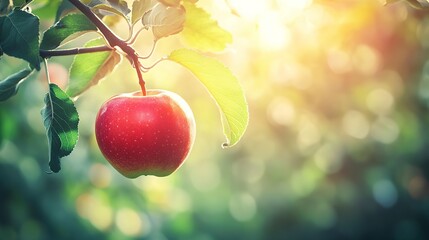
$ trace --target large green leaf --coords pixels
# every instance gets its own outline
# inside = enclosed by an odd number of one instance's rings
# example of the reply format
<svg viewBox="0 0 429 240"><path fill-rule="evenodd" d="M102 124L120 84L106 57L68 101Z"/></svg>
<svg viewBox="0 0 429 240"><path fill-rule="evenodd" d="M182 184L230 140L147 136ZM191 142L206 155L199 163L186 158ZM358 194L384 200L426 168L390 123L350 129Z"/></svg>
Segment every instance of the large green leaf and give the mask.
<svg viewBox="0 0 429 240"><path fill-rule="evenodd" d="M41 49L48 50L54 49L65 43L90 31L96 31L97 27L83 14L71 14L64 17L45 32L40 46Z"/></svg>
<svg viewBox="0 0 429 240"><path fill-rule="evenodd" d="M111 72L112 72L121 60L121 55L114 51L108 52L100 52L88 54L83 54L75 56L70 72L70 80L69 85L66 91L68 95L73 97L78 95L92 86L96 84ZM87 43L84 47L89 47L98 46L104 44L104 39L96 39Z"/></svg>
<svg viewBox="0 0 429 240"><path fill-rule="evenodd" d="M222 146L226 147L235 145L240 139L247 128L249 116L247 104L243 90L239 82L229 69L227 68L221 63L214 59L206 57L194 51L186 49L180 49L172 52L168 59L177 63L178 63L187 68L195 75L206 88L215 100L223 115L223 122L224 132L228 141Z"/></svg>
<svg viewBox="0 0 429 240"><path fill-rule="evenodd" d="M0 101L4 101L8 99L16 94L20 85L32 72L32 70L28 69L24 69L8 77L4 80L0 82Z"/></svg>
<svg viewBox="0 0 429 240"><path fill-rule="evenodd" d="M59 159L70 154L76 145L78 138L78 127L79 117L73 102L66 93L61 90L56 84L49 84L49 93L46 94L45 99L45 106L41 112L48 139L49 149L49 164L51 171L56 172L60 171L61 168Z"/></svg>
<svg viewBox="0 0 429 240"><path fill-rule="evenodd" d="M216 52L224 50L228 44L232 43L232 35L227 31L221 28L216 21L212 19L209 13L202 9L189 2L184 2L184 6L186 10L186 18L183 29L182 34L184 40L190 47L198 49L202 51L207 51Z"/></svg>
<svg viewBox="0 0 429 240"><path fill-rule="evenodd" d="M0 17L0 45L4 52L8 55L23 59L27 61L38 70L40 70L39 45L39 20L34 14L19 10L14 10L9 15Z"/></svg>

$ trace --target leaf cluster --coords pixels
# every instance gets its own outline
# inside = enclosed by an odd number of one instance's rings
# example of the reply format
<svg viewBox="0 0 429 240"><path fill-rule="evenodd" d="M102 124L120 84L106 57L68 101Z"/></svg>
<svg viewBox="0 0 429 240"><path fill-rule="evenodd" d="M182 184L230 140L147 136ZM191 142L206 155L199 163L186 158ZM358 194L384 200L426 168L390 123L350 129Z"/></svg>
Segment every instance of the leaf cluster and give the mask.
<svg viewBox="0 0 429 240"><path fill-rule="evenodd" d="M133 46L141 31L151 31L154 39L153 52L157 41L178 33L188 49L179 49L164 58L177 63L190 70L206 88L217 104L222 115L224 131L228 141L223 146L231 146L236 144L244 133L248 123L248 113L246 100L239 82L229 69L215 59L204 56L204 52L221 52L232 42L232 35L211 18L210 14L198 6L196 0L135 0L130 8L125 0L40 1L35 11L31 12L32 0L6 1L1 0L0 5L0 57L5 54L28 62L29 67L7 78L0 82L0 101L4 101L16 94L21 84L32 72L41 70L41 63L53 56L76 55L70 69L69 85L64 90L51 83L45 98L45 106L41 112L45 127L49 145L49 165L52 172L58 172L61 168L59 159L71 153L77 142L79 117L72 99L98 83L114 70L120 63L122 58L126 57L138 71L145 72L152 68L141 65L136 59L144 59ZM63 49L63 45L89 32L97 32L101 37L89 41L80 48L74 49ZM118 20L126 21L129 27L129 37L125 39L118 38L111 29ZM42 31L40 21L54 19L52 26ZM82 11L81 7L91 9L89 14ZM135 56L130 56L130 50Z"/></svg>

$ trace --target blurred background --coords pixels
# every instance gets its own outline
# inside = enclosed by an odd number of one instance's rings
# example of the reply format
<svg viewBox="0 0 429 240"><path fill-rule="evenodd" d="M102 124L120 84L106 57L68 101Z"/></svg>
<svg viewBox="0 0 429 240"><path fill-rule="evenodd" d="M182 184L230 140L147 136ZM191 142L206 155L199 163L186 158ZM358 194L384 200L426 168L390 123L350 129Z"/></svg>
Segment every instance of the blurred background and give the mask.
<svg viewBox="0 0 429 240"><path fill-rule="evenodd" d="M187 71L174 63L162 62L144 76L149 88L162 88L179 93L193 109L197 125L197 138L189 158L177 172L165 178L143 177L132 180L125 178L114 170L100 154L94 136L94 122L96 113L103 102L115 94L139 90L137 78L129 63L125 61L104 81L83 94L75 102L80 116L79 141L72 154L62 159L62 172L48 175L48 147L40 112L47 89L43 74L36 74L23 84L18 94L7 102L0 103L0 239L202 239L429 239L429 114L429 11L415 9L403 2L385 6L383 1L365 0L227 0L200 0L199 4L233 34L234 42L221 54L207 54L220 60L234 72L245 89L250 111L250 121L248 130L239 144L229 149L220 148L224 140L219 113L214 102L199 82ZM144 63L150 65L173 50L184 46L179 35L160 40L153 56ZM72 57L50 58L51 78L64 86L67 81L66 69L71 65ZM0 80L24 67L23 61L3 56L0 67ZM152 39L150 32L143 32L135 46L143 55L150 50ZM35 0L35 12L45 16L42 25L47 29L53 22L48 7L38 7ZM95 35L87 35L64 47L80 46ZM125 23L119 21L113 29L124 36Z"/></svg>

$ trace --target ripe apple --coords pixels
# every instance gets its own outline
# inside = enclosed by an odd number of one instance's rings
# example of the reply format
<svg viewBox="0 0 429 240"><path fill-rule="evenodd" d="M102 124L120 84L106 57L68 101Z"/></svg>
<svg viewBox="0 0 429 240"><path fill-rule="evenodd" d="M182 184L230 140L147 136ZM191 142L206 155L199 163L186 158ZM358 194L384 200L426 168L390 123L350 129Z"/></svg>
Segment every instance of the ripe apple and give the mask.
<svg viewBox="0 0 429 240"><path fill-rule="evenodd" d="M141 175L167 176L180 167L188 155L195 139L195 123L192 111L186 102L178 94L163 90L149 90L144 97L141 92L122 94L110 99L102 105L96 118L95 129L97 142L102 153L115 169L128 178L135 178Z"/></svg>

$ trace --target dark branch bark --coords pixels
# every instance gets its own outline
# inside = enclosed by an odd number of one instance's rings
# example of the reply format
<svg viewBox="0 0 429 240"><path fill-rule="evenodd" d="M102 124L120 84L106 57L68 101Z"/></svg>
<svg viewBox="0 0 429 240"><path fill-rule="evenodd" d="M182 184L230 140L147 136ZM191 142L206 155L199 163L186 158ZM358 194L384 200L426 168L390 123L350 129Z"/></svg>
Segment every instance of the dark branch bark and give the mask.
<svg viewBox="0 0 429 240"><path fill-rule="evenodd" d="M112 47L118 46L119 47L126 53L131 57L134 57L136 54L135 50L131 47L124 41L119 38L116 34L111 31L109 27L105 25L103 21L96 15L92 12L90 8L78 0L69 0L70 4L71 3L85 15L91 21L95 24L101 33L102 33L109 44Z"/></svg>
<svg viewBox="0 0 429 240"><path fill-rule="evenodd" d="M47 58L55 56L64 56L80 54L107 51L112 51L113 49L107 46L99 46L99 47L79 48L70 49L54 50L45 50L41 49L40 52L40 56L43 58Z"/></svg>

